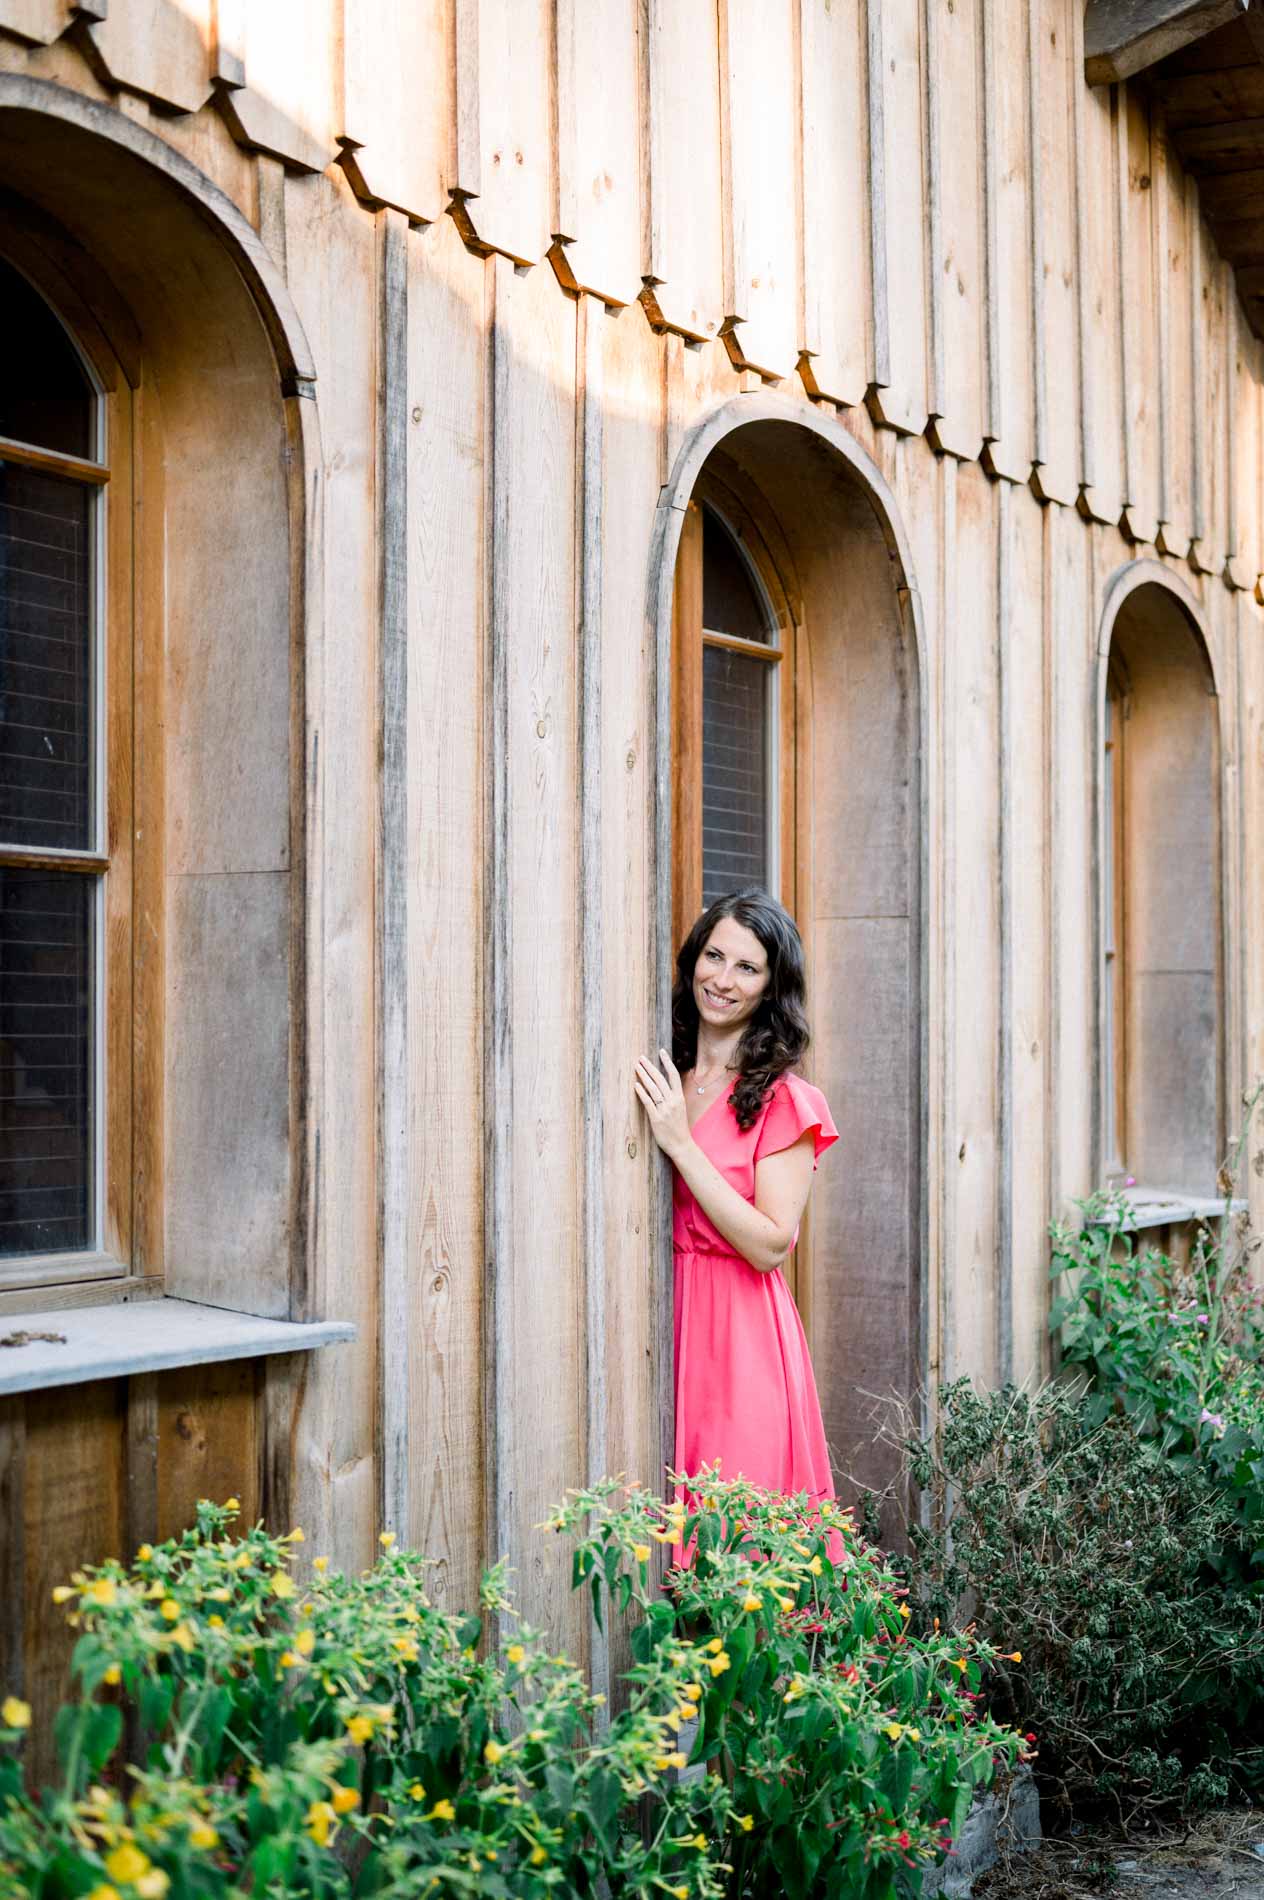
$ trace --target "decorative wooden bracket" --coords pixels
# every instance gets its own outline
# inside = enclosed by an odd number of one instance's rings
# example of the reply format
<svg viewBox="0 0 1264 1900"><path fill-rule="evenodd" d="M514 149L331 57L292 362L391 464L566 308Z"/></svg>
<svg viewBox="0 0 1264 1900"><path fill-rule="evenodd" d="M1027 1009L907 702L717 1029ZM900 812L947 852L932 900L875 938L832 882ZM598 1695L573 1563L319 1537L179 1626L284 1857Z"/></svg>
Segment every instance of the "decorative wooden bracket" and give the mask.
<svg viewBox="0 0 1264 1900"><path fill-rule="evenodd" d="M1126 79L1247 12L1250 0L1088 0L1084 26L1085 74L1088 83L1098 85Z"/></svg>

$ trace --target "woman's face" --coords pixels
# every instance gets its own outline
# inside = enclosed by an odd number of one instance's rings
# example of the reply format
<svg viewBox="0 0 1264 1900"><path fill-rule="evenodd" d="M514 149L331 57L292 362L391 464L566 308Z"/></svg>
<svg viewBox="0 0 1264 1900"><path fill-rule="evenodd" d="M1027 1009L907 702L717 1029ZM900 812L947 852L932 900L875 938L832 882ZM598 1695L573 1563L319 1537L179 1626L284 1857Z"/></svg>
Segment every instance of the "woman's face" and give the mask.
<svg viewBox="0 0 1264 1900"><path fill-rule="evenodd" d="M711 1027L729 1029L745 1024L754 1013L769 983L768 957L759 939L748 929L731 918L720 919L698 957L693 976L693 996L701 1020Z"/></svg>

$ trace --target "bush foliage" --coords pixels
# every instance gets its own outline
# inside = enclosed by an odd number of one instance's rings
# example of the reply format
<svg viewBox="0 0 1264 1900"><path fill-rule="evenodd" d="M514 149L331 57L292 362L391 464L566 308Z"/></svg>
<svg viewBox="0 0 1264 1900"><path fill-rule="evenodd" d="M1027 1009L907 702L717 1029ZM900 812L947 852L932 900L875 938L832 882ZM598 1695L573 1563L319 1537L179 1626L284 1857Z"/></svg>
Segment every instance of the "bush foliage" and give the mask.
<svg viewBox="0 0 1264 1900"><path fill-rule="evenodd" d="M631 1617L631 1662L615 1712L604 1709L582 1672L515 1619L501 1566L484 1578L483 1617L446 1612L428 1599L426 1560L386 1546L369 1572L343 1577L319 1558L301 1574L301 1534L233 1533L233 1506L200 1505L195 1529L135 1557L79 1572L56 1593L77 1630L72 1697L55 1721L61 1776L37 1795L23 1788L20 1749L31 1711L14 1695L0 1704L0 1888L36 1900L233 1900L243 1896L572 1896L684 1900L837 1891L840 1877L858 1900L916 1894L924 1867L942 1856L973 1792L1021 1743L976 1710L974 1695L996 1656L990 1645L959 1635L914 1636L892 1572L842 1514L820 1519L798 1504L704 1476L697 1511L612 1482L568 1499L550 1528L575 1535L574 1581L590 1588L598 1616ZM650 1584L655 1546L694 1557L665 1595Z"/></svg>
<svg viewBox="0 0 1264 1900"><path fill-rule="evenodd" d="M1244 1529L1233 1501L1204 1461L1176 1461L1128 1415L1065 1383L980 1393L963 1379L945 1389L933 1435L905 1434L907 1470L919 1492L926 1519L908 1524L909 1556L899 1560L920 1627L954 1617L968 1604L983 1632L1004 1631L1023 1651L1021 1671L1000 1670L989 1686L989 1708L1039 1738L1036 1772L1045 1790L1069 1809L1111 1808L1125 1821L1145 1809L1194 1809L1259 1787L1264 1776L1264 1602L1224 1581L1244 1557Z"/></svg>

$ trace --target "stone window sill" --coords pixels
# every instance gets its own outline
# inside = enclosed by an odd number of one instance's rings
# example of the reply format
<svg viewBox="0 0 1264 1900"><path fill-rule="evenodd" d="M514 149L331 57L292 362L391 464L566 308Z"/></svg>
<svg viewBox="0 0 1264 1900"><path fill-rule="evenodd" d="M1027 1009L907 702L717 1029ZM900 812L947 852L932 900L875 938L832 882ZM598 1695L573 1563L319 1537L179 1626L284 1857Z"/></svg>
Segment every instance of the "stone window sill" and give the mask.
<svg viewBox="0 0 1264 1900"><path fill-rule="evenodd" d="M1123 1191L1123 1198L1129 1205L1132 1215L1121 1223L1121 1231L1130 1232L1200 1220L1216 1219L1224 1214L1226 1204L1222 1197L1198 1195L1139 1184ZM1228 1203L1229 1213L1235 1214L1247 1211L1248 1202L1235 1198Z"/></svg>
<svg viewBox="0 0 1264 1900"><path fill-rule="evenodd" d="M118 1303L0 1315L0 1396L195 1365L310 1350L355 1339L357 1328L347 1321L295 1322L267 1319L176 1298L164 1297ZM14 1343L23 1334L32 1335L26 1342Z"/></svg>

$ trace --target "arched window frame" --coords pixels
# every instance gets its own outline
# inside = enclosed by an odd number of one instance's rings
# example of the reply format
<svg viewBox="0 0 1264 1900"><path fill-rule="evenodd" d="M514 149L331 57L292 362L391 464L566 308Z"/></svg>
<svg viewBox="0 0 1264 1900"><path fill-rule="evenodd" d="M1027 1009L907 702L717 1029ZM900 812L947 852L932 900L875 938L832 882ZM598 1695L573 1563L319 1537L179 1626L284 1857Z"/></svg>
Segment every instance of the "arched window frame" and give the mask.
<svg viewBox="0 0 1264 1900"><path fill-rule="evenodd" d="M89 1243L81 1249L0 1256L0 1296L124 1279L136 1270L133 1209L135 1170L146 1158L133 1156L137 1090L134 1072L133 916L134 772L133 468L134 424L132 390L113 351L75 290L17 223L4 233L4 261L25 278L73 347L93 393L93 454L81 459L31 443L0 439L0 458L86 485L93 495L89 638L92 675L92 829L85 850L41 850L0 840L0 867L47 869L55 875L91 878L96 886L92 931L90 1217Z"/></svg>
<svg viewBox="0 0 1264 1900"><path fill-rule="evenodd" d="M679 943L702 908L702 865L703 655L707 646L739 651L770 667L772 677L769 701L769 785L770 891L793 910L800 880L796 846L796 751L798 723L798 625L793 578L785 557L775 552L778 535L738 470L724 469L722 454L697 484L685 511L674 581L673 748L673 933ZM745 641L703 626L703 510L709 511L734 543L766 612L768 644Z"/></svg>

